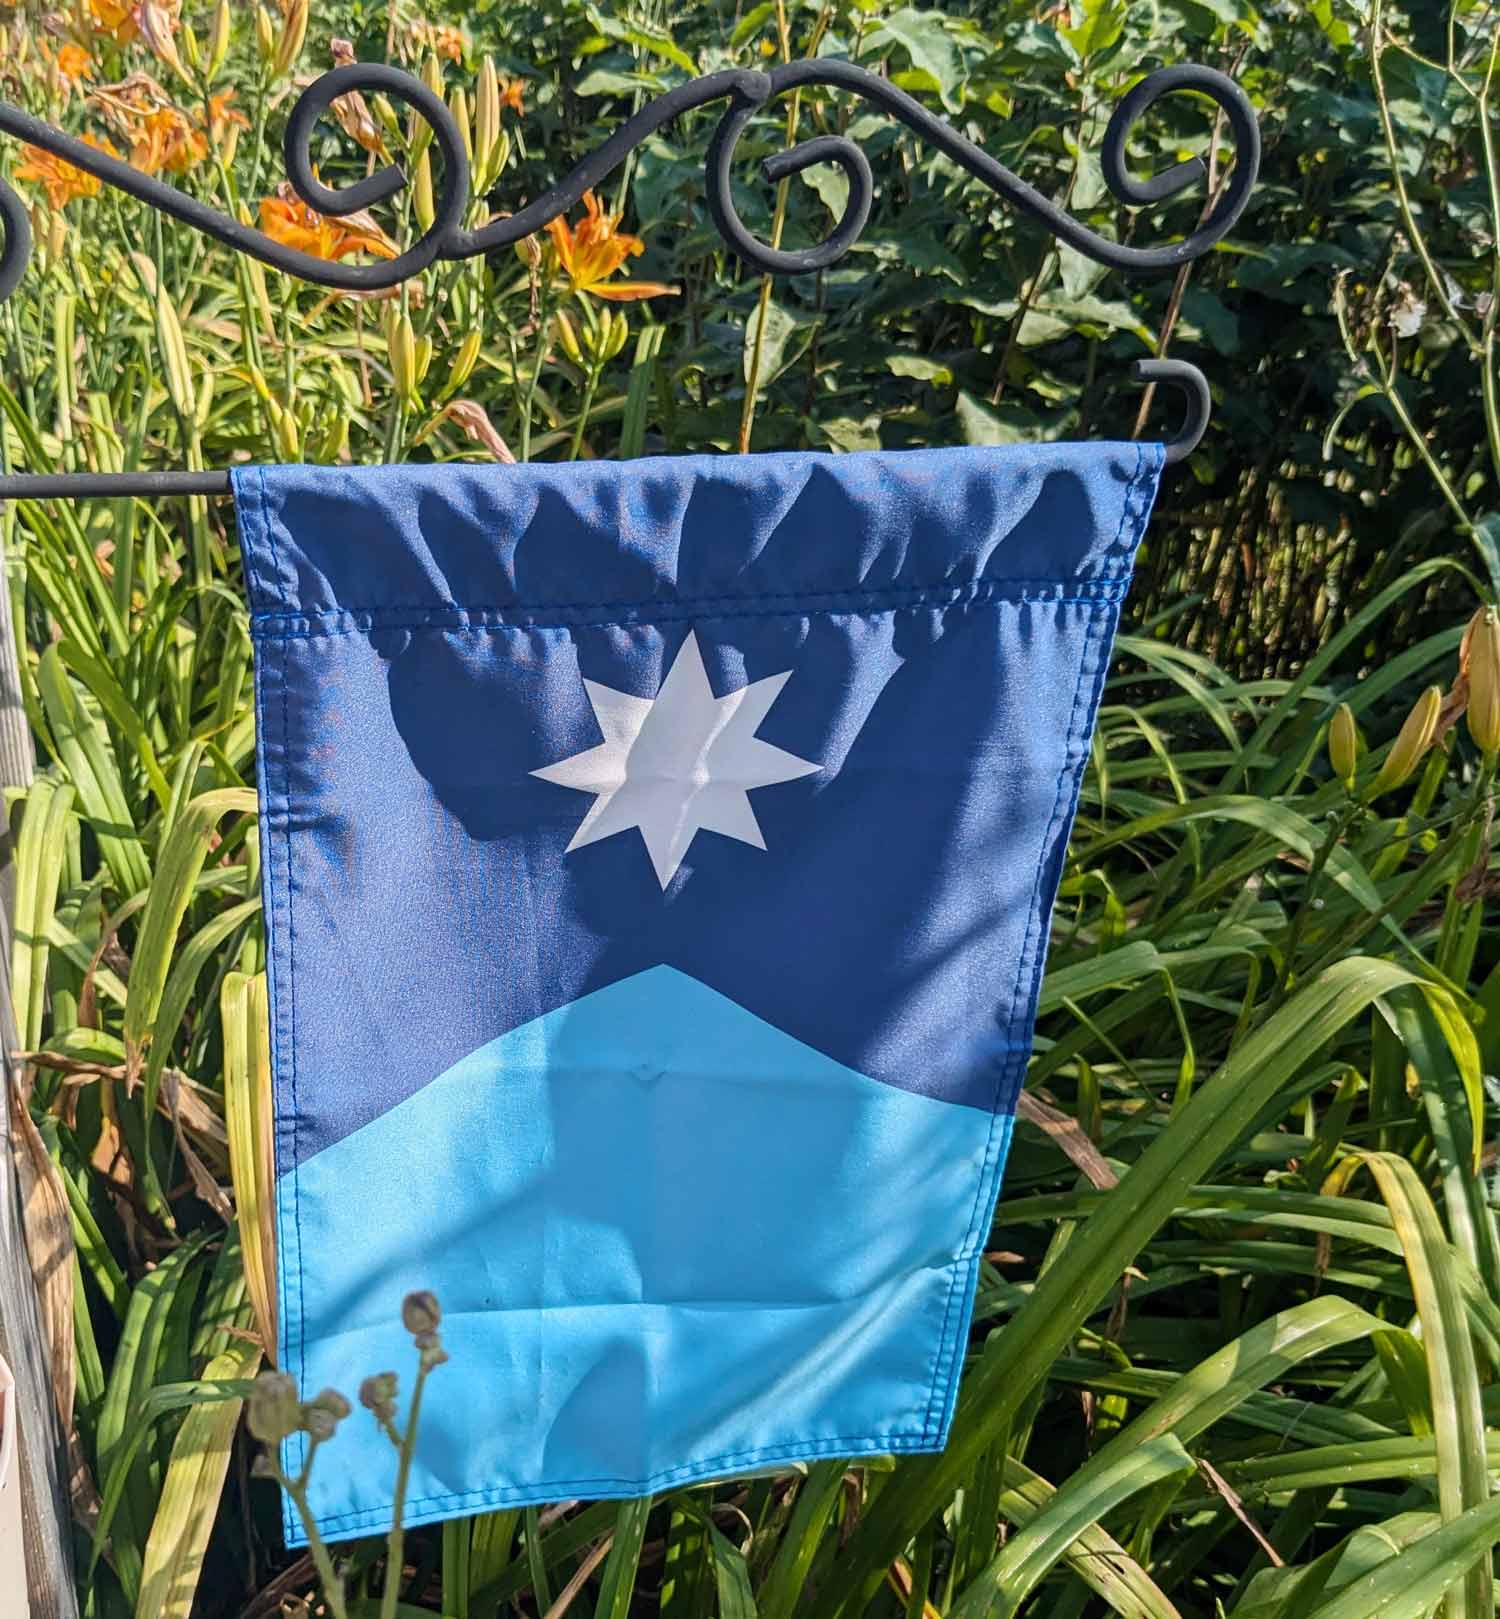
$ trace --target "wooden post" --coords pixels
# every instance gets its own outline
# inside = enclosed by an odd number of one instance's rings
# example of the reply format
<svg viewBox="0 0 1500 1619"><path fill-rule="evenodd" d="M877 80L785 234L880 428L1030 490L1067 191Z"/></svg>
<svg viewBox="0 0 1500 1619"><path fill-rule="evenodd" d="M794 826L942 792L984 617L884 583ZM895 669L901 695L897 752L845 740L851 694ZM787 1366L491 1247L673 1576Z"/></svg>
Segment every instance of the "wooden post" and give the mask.
<svg viewBox="0 0 1500 1619"><path fill-rule="evenodd" d="M65 1437L60 1431L34 1283L22 1225L7 1098L0 1094L0 1352L15 1377L23 1535L31 1619L77 1619L78 1611L72 1566L71 1516L64 1484ZM4 554L0 548L0 787L28 786L32 778L34 751L22 704L17 645L4 576ZM0 1076L7 1091L18 1040L10 986L11 945L15 878L9 823L0 815ZM0 1612L11 1612L6 1592L0 1589Z"/></svg>

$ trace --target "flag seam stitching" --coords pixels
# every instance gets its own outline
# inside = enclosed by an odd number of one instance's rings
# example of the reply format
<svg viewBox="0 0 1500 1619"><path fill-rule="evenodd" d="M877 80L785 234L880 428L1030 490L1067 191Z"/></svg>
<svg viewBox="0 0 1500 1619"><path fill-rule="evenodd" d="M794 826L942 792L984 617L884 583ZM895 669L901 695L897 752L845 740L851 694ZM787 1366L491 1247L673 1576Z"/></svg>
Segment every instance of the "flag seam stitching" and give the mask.
<svg viewBox="0 0 1500 1619"><path fill-rule="evenodd" d="M811 592L744 597L719 597L573 603L508 604L462 607L457 605L346 607L299 612L289 610L251 614L252 631L260 638L313 638L346 634L377 626L456 628L475 627L596 627L571 615L597 612L647 615L648 621L705 618L773 617L854 612L872 613L929 606L949 606L976 603L1094 605L1120 600L1131 580L1127 576L1097 581L1007 581L986 585L892 587L879 590ZM599 627L621 623L620 617L599 620Z"/></svg>

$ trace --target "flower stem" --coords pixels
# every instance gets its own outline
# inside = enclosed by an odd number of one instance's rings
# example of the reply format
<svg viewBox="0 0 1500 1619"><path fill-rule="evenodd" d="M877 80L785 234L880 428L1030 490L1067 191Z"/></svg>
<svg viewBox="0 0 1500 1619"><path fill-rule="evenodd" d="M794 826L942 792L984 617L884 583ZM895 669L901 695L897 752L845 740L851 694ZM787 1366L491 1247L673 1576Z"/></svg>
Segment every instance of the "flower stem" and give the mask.
<svg viewBox="0 0 1500 1619"><path fill-rule="evenodd" d="M379 1619L395 1619L404 1560L404 1505L424 1386L430 1369L423 1358L416 1375L405 1433L401 1446L392 1509L392 1520L387 1539L387 1554L385 1578Z"/></svg>
<svg viewBox="0 0 1500 1619"><path fill-rule="evenodd" d="M602 365L596 355L591 361L589 371L577 417L569 454L569 461L575 461L580 453L584 432L600 378Z"/></svg>
<svg viewBox="0 0 1500 1619"><path fill-rule="evenodd" d="M272 1452L268 1454L274 1477L293 1502L308 1540L308 1548L318 1574L331 1619L348 1619L342 1580L335 1567L326 1545L318 1531L306 1494L306 1481L313 1451L317 1448L315 1443L309 1450L307 1462L298 1478L294 1480L286 1475Z"/></svg>

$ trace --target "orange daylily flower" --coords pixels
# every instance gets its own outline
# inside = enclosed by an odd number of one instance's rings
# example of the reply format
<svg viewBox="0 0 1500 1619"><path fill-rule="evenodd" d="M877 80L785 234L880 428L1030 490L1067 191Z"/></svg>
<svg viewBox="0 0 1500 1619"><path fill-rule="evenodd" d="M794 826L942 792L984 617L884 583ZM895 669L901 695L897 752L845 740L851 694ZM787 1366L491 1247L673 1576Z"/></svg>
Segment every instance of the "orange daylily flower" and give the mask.
<svg viewBox="0 0 1500 1619"><path fill-rule="evenodd" d="M122 0L88 0L88 10L96 31L108 35L118 44L124 45L132 42L140 32L136 5Z"/></svg>
<svg viewBox="0 0 1500 1619"><path fill-rule="evenodd" d="M68 41L60 47L56 60L57 71L66 88L71 89L90 75L93 65L90 55L82 46Z"/></svg>
<svg viewBox="0 0 1500 1619"><path fill-rule="evenodd" d="M22 149L22 160L15 170L15 178L39 184L46 194L49 206L55 211L74 198L98 195L103 184L97 177L42 148L27 143ZM87 134L82 137L85 143L112 156L120 155L110 142Z"/></svg>
<svg viewBox="0 0 1500 1619"><path fill-rule="evenodd" d="M460 29L447 25L434 25L431 30L430 37L432 47L438 54L447 56L453 63L461 63L465 46L465 37Z"/></svg>
<svg viewBox="0 0 1500 1619"><path fill-rule="evenodd" d="M621 216L605 213L591 189L582 195L587 217L574 229L560 216L546 225L558 266L567 277L571 293L590 293L609 301L625 301L679 293L679 288L655 282L608 281L623 265L628 257L641 255L645 247L642 239L617 230Z"/></svg>
<svg viewBox="0 0 1500 1619"><path fill-rule="evenodd" d="M208 110L189 113L176 106L165 90L148 74L136 73L120 83L96 89L89 99L116 132L129 142L129 162L147 175L165 172L181 177L205 159L212 145L231 158L237 129L248 127L248 119L231 105L235 94L233 89L210 96Z"/></svg>
<svg viewBox="0 0 1500 1619"><path fill-rule="evenodd" d="M249 121L246 116L229 105L236 93L233 89L210 96L208 115L208 134L215 145L219 144L232 127L249 128Z"/></svg>
<svg viewBox="0 0 1500 1619"><path fill-rule="evenodd" d="M508 107L518 116L524 116L524 104L523 100L526 82L522 77L502 79L500 86L500 104L502 108Z"/></svg>
<svg viewBox="0 0 1500 1619"><path fill-rule="evenodd" d="M462 63L467 40L462 30L455 26L435 24L423 19L417 19L410 23L408 31L412 43L419 49L426 48L441 56L445 56L454 63Z"/></svg>
<svg viewBox="0 0 1500 1619"><path fill-rule="evenodd" d="M131 165L150 175L164 170L175 175L184 175L207 155L208 143L202 130L194 126L180 110L172 106L164 106L144 114L132 130Z"/></svg>
<svg viewBox="0 0 1500 1619"><path fill-rule="evenodd" d="M263 199L260 204L260 226L266 234L282 245L328 260L340 260L350 253L365 251L386 259L397 257L397 247L365 211L338 218L322 215L303 202L285 183L274 197Z"/></svg>

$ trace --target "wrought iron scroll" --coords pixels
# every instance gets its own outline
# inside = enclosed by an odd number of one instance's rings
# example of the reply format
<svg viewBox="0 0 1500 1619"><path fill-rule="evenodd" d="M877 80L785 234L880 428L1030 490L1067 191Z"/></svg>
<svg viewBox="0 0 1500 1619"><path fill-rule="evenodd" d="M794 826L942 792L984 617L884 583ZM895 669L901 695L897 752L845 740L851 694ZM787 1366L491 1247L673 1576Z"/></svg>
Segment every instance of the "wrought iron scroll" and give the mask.
<svg viewBox="0 0 1500 1619"><path fill-rule="evenodd" d="M291 247L12 106L0 103L0 131L31 143L243 254L312 283L355 292L388 290L442 260L460 260L501 249L532 235L576 205L654 131L692 109L727 100L705 155L705 196L715 227L751 268L779 276L832 267L853 247L869 218L875 189L870 163L858 144L845 135L819 135L763 160L760 171L772 183L826 161L839 165L849 182L843 214L824 241L791 251L766 245L747 228L734 206L731 181L736 146L751 118L784 92L818 86L850 92L885 111L1071 248L1108 267L1134 273L1170 271L1207 253L1239 220L1255 183L1260 149L1258 125L1248 98L1230 78L1208 67L1182 65L1147 74L1117 105L1104 135L1100 164L1112 195L1131 206L1159 203L1206 178L1207 166L1196 157L1141 182L1128 172L1127 147L1132 128L1155 102L1175 92L1198 92L1222 108L1234 137L1235 163L1226 185L1194 229L1173 242L1143 247L1103 238L1043 196L979 146L894 85L866 69L835 59L807 59L764 71L725 70L677 86L641 109L557 184L520 209L471 230L463 224L472 189L463 136L443 100L416 77L386 64L356 63L334 68L305 88L293 107L285 133L285 167L294 193L319 213L339 218L389 199L405 188L407 175L394 163L338 189L323 184L313 170L311 151L315 127L337 98L352 91L380 92L410 108L428 127L442 162L432 223L415 242L391 259L361 265L325 260ZM0 497L52 493L211 493L227 487L227 474L175 473L0 476ZM1185 427L1168 445L1168 460L1179 460L1193 448L1209 420L1207 383L1184 361L1152 361L1142 375L1180 390L1188 406ZM0 180L0 300L13 293L29 262L32 238L27 212L16 192Z"/></svg>

